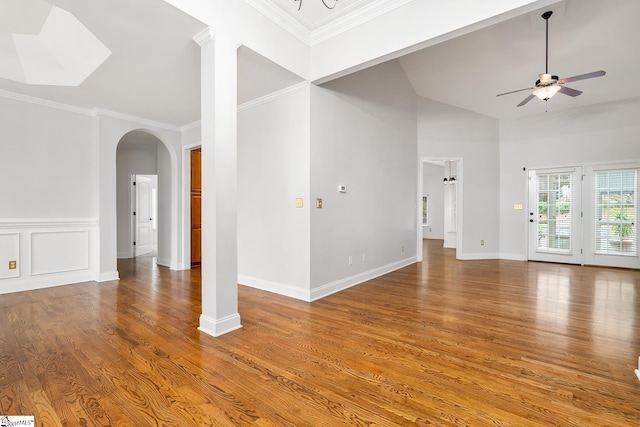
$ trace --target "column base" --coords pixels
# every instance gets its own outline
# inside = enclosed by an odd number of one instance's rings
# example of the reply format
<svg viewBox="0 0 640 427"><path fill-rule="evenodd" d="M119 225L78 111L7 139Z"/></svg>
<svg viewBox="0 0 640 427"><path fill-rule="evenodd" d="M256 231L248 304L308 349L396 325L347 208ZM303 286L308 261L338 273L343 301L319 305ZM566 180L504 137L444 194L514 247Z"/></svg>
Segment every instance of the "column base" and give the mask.
<svg viewBox="0 0 640 427"><path fill-rule="evenodd" d="M202 314L200 317L200 325L198 330L214 337L218 337L232 331L242 328L240 316L238 313L221 319L215 319Z"/></svg>

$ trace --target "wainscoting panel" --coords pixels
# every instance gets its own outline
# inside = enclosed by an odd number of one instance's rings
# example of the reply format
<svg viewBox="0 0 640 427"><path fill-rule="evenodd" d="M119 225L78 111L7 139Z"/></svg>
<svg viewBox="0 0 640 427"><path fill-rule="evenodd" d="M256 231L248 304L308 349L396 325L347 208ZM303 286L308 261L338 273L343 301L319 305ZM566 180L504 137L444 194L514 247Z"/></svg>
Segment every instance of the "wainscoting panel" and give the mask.
<svg viewBox="0 0 640 427"><path fill-rule="evenodd" d="M99 242L99 227L97 219L92 218L84 219L38 219L0 220L0 294L96 280L98 272ZM10 260L17 260L17 269L8 269Z"/></svg>
<svg viewBox="0 0 640 427"><path fill-rule="evenodd" d="M20 242L19 237L20 237L19 233L4 233L0 232L0 279L19 277L20 259L19 258L20 249L19 244ZM15 268L11 269L9 264L12 260L16 262Z"/></svg>
<svg viewBox="0 0 640 427"><path fill-rule="evenodd" d="M71 231L41 232L35 232L31 233L31 276L46 274L67 272L81 270L85 270L89 268L89 232L85 230L78 231L72 230Z"/></svg>

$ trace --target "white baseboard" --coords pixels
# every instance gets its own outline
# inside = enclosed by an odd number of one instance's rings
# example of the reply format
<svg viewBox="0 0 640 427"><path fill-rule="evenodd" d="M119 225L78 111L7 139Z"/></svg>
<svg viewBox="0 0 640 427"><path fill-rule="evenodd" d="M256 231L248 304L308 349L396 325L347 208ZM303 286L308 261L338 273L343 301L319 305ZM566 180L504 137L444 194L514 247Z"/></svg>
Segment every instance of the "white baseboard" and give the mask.
<svg viewBox="0 0 640 427"><path fill-rule="evenodd" d="M159 265L172 269L171 266L171 260L163 258L157 257L156 262Z"/></svg>
<svg viewBox="0 0 640 427"><path fill-rule="evenodd" d="M310 301L314 301L343 290L383 275L399 269L417 262L416 256L402 260L357 274L340 280L317 287L311 290Z"/></svg>
<svg viewBox="0 0 640 427"><path fill-rule="evenodd" d="M243 285L289 297L308 302L310 301L310 292L308 289L304 289L280 283L260 279L242 275L238 275L238 282Z"/></svg>
<svg viewBox="0 0 640 427"><path fill-rule="evenodd" d="M501 253L500 255L500 259L508 260L521 261L527 261L526 256L522 254L517 254Z"/></svg>
<svg viewBox="0 0 640 427"><path fill-rule="evenodd" d="M200 317L200 325L198 330L214 337L218 337L222 335L233 331L242 328L240 320L240 316L238 313L219 319L212 318L203 314Z"/></svg>
<svg viewBox="0 0 640 427"><path fill-rule="evenodd" d="M101 282L119 280L119 275L118 271L112 271L110 272L103 272L99 273L98 280L96 281Z"/></svg>
<svg viewBox="0 0 640 427"><path fill-rule="evenodd" d="M500 259L500 255L497 253L464 253L457 259L462 260L481 260Z"/></svg>
<svg viewBox="0 0 640 427"><path fill-rule="evenodd" d="M84 271L65 274L59 274L47 276L33 276L27 279L12 280L12 279L3 281L0 287L0 294L28 291L53 287L73 284L85 282L94 282L94 275L90 272Z"/></svg>

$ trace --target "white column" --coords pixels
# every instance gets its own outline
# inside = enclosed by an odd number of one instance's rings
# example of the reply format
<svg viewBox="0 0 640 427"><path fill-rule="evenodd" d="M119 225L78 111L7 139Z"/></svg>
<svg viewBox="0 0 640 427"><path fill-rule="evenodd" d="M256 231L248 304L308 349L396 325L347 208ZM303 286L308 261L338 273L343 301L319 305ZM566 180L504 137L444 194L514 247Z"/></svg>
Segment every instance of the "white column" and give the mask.
<svg viewBox="0 0 640 427"><path fill-rule="evenodd" d="M241 327L237 298L237 77L237 44L230 36L219 31L215 35L211 29L207 29L193 38L201 47L201 82L202 178L202 309L199 330L214 336L219 336Z"/></svg>

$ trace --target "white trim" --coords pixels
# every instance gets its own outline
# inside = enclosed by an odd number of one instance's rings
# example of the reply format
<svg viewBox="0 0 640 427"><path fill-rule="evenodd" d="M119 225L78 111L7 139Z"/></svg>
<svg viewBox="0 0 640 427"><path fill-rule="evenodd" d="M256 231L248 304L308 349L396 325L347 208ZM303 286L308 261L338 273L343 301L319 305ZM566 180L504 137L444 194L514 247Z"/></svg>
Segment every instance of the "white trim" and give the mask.
<svg viewBox="0 0 640 427"><path fill-rule="evenodd" d="M522 254L499 253L499 259L505 260L520 261L527 261L526 257Z"/></svg>
<svg viewBox="0 0 640 427"><path fill-rule="evenodd" d="M181 133L181 127L164 123L127 114L108 110L99 108L94 108L93 110L97 116L103 116L117 119L131 122L135 123L139 125L143 125L160 129Z"/></svg>
<svg viewBox="0 0 640 427"><path fill-rule="evenodd" d="M415 0L380 0L359 6L364 0L357 1L341 10L329 13L326 18L318 21L315 28L310 28L295 18L295 14L300 12L296 10L289 13L274 2L266 0L245 0L245 2L293 36L307 45L311 47L377 18Z"/></svg>
<svg viewBox="0 0 640 427"><path fill-rule="evenodd" d="M70 228L89 227L94 227L99 225L97 218L66 218L62 219L56 218L44 218L38 219L34 218L22 219L16 219L10 218L8 219L0 219L0 229L50 228L55 228L66 227Z"/></svg>
<svg viewBox="0 0 640 427"><path fill-rule="evenodd" d="M192 37L192 38L196 44L197 44L201 47L213 40L215 35L215 31L210 27L206 27L198 33Z"/></svg>
<svg viewBox="0 0 640 427"><path fill-rule="evenodd" d="M461 260L484 260L499 259L501 258L499 253L464 253L459 257L456 259Z"/></svg>
<svg viewBox="0 0 640 427"><path fill-rule="evenodd" d="M233 331L242 328L240 320L240 316L238 313L219 319L212 318L203 314L200 317L200 325L197 330L217 338L222 335Z"/></svg>
<svg viewBox="0 0 640 427"><path fill-rule="evenodd" d="M261 97L244 103L238 106L238 113L255 107L272 101L279 98L284 97L309 87L310 83L306 81L299 83Z"/></svg>
<svg viewBox="0 0 640 427"><path fill-rule="evenodd" d="M311 37L311 30L302 24L273 3L267 0L245 0L249 5L269 19L284 30L308 46L310 45Z"/></svg>
<svg viewBox="0 0 640 427"><path fill-rule="evenodd" d="M311 289L310 297L310 301L314 301L354 286L381 276L417 262L417 258L415 256L389 264L370 270L330 283Z"/></svg>
<svg viewBox="0 0 640 427"><path fill-rule="evenodd" d="M111 272L103 272L98 275L97 283L98 282L100 282L115 281L120 279L118 271L113 271Z"/></svg>
<svg viewBox="0 0 640 427"><path fill-rule="evenodd" d="M175 270L175 268L172 268L171 260L169 259L157 257L156 259L156 263L159 265L170 268L170 269Z"/></svg>
<svg viewBox="0 0 640 427"><path fill-rule="evenodd" d="M15 93L0 89L0 97L26 102L40 106L73 113L92 117L96 117L101 115L114 118L133 122L157 128L177 132L182 132L182 127L159 122L152 120L121 113L99 108L85 108L57 102L22 94ZM193 124L185 125L185 127L193 125Z"/></svg>
<svg viewBox="0 0 640 427"><path fill-rule="evenodd" d="M6 98L38 105L41 106L69 112L87 116L95 116L95 112L90 109L70 105L57 102L22 94L12 92L4 90L0 90L0 97Z"/></svg>
<svg viewBox="0 0 640 427"><path fill-rule="evenodd" d="M238 281L240 285L242 285L257 289L296 299L309 302L311 297L310 290L300 288L286 284L264 280L248 276L238 275Z"/></svg>
<svg viewBox="0 0 640 427"><path fill-rule="evenodd" d="M180 129L181 132L184 133L191 130L195 129L201 126L201 120L197 120L189 124L182 126Z"/></svg>
<svg viewBox="0 0 640 427"><path fill-rule="evenodd" d="M391 11L404 6L415 0L379 0L356 9L334 20L331 16L326 19L327 23L311 32L309 45L314 46L377 18Z"/></svg>
<svg viewBox="0 0 640 427"><path fill-rule="evenodd" d="M94 282L93 274L89 271L79 271L65 274L42 276L36 276L36 279L26 281L8 280L1 282L0 290L0 294L10 293L34 290L87 282Z"/></svg>

